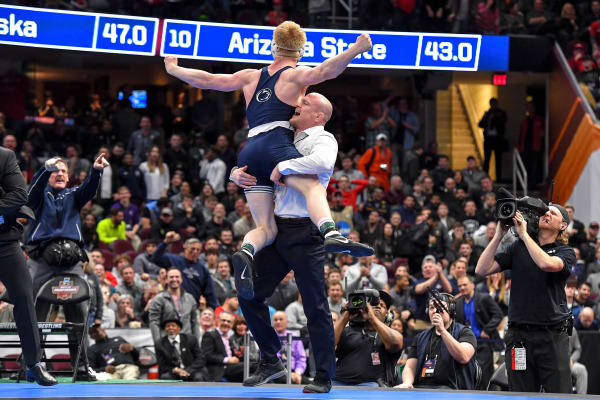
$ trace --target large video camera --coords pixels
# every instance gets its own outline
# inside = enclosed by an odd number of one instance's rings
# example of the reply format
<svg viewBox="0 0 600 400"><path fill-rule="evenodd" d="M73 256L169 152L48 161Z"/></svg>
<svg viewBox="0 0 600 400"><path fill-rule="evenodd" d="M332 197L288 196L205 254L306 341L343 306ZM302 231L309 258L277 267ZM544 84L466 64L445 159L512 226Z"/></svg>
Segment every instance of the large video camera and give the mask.
<svg viewBox="0 0 600 400"><path fill-rule="evenodd" d="M504 188L499 188L498 193L499 197L504 196L503 198L499 198L496 203L495 215L499 222L503 224L507 227L514 226L513 218L519 210L527 223L528 234L536 241L539 228L539 219L548 211L548 207L542 199L526 196L522 198L516 198Z"/></svg>
<svg viewBox="0 0 600 400"><path fill-rule="evenodd" d="M353 292L348 294L347 302L345 309L349 311L350 314L355 315L360 314L362 310L366 310L369 303L372 306L377 306L380 302L380 298L378 290L372 289L365 289L363 290L357 290ZM350 325L363 324L366 322L362 316L363 315L359 315L354 318L350 321Z"/></svg>

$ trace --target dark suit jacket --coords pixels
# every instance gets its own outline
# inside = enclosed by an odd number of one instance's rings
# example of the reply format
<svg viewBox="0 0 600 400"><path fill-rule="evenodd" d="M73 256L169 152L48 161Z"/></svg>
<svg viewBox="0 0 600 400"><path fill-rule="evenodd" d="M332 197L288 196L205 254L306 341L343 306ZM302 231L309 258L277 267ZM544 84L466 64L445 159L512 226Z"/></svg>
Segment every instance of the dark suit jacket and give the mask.
<svg viewBox="0 0 600 400"><path fill-rule="evenodd" d="M489 294L479 293L476 291L474 295L475 307L475 315L480 328L488 334L491 339L499 339L499 336L497 328L503 318L503 314L499 306ZM469 322L466 319L464 309L465 301L463 297L461 297L456 300L456 319L458 322L469 326Z"/></svg>
<svg viewBox="0 0 600 400"><path fill-rule="evenodd" d="M0 215L2 215L3 221L0 231L0 240L4 241L19 240L23 231L23 227L15 221L17 217L22 217L35 219L33 212L25 205L28 199L27 188L24 178L21 172L14 152L0 146Z"/></svg>
<svg viewBox="0 0 600 400"><path fill-rule="evenodd" d="M201 371L205 364L205 360L200 349L197 339L191 335L180 333L180 339L181 359L184 365L184 369L192 375L197 372ZM170 342L167 336L163 336L156 346L156 354L159 366L159 374L172 371L174 367L179 367L179 363L176 354L175 349Z"/></svg>
<svg viewBox="0 0 600 400"><path fill-rule="evenodd" d="M203 335L201 345L201 351L206 361L207 375L207 381L219 381L223 378L225 367L223 361L227 354L219 332L215 329L215 330L207 332Z"/></svg>
<svg viewBox="0 0 600 400"><path fill-rule="evenodd" d="M586 235L585 226L581 221L574 219L573 222L573 228L578 230L578 232L569 238L569 246L574 247L578 247L583 243L586 241Z"/></svg>

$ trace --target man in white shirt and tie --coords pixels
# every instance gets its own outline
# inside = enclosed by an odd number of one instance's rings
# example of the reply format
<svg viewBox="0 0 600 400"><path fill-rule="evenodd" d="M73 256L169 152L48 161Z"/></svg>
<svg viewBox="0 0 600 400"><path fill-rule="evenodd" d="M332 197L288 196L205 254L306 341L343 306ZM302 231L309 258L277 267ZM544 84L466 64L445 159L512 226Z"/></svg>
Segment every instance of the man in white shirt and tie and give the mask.
<svg viewBox="0 0 600 400"><path fill-rule="evenodd" d="M303 157L280 162L271 175L271 179L278 184L275 193L275 211L278 233L274 243L258 252L254 260L254 297L248 301L239 296L239 303L251 331L261 350L261 360L257 371L243 382L247 386L257 386L271 381L285 375L286 371L276 355L281 348L279 339L270 322L266 300L273 292L277 285L289 271L293 268L297 285L303 300L304 310L308 320L308 328L315 357L317 374L313 383L306 386L303 392L329 392L335 371L334 332L325 288L324 275L325 253L322 236L309 218L303 194L284 186L283 178L289 174L316 175L326 189L337 157L338 145L336 139L323 128L332 115L332 105L325 97L317 93L310 93L302 98L290 122L296 130L294 144ZM255 179L243 167L232 171L230 178L240 187L254 185Z"/></svg>

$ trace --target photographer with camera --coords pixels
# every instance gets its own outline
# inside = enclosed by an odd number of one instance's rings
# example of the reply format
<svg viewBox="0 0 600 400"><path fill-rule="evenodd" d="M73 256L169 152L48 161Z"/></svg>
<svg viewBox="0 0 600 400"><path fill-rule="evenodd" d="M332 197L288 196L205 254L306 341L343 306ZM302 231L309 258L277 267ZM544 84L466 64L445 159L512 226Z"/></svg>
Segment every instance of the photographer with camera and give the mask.
<svg viewBox="0 0 600 400"><path fill-rule="evenodd" d="M402 383L398 388L439 388L465 390L472 390L476 389L477 364L475 356L477 341L471 329L455 321L456 305L454 297L450 294L429 290L430 296L428 304L428 311L433 327L420 333L408 348L407 353L408 359L402 374Z"/></svg>
<svg viewBox="0 0 600 400"><path fill-rule="evenodd" d="M393 386L397 381L395 366L401 354L403 343L403 338L402 334L390 328L393 317L389 310L393 303L391 296L382 290L367 289L348 294L347 307L334 325L336 352L337 359L334 385L378 386Z"/></svg>
<svg viewBox="0 0 600 400"><path fill-rule="evenodd" d="M69 180L69 170L66 160L56 157L49 159L35 174L30 185L27 205L34 211L36 219L31 225L27 238L29 261L33 274L33 291L34 297L42 285L54 276L71 273L83 276L83 262L87 261L87 256L82 247L84 243L81 234L80 209L95 196L99 186L103 169L109 165L103 154L99 154L85 181L77 187L67 188ZM67 322L82 322L86 319L84 303L63 306ZM51 304L39 302L36 305L37 321L45 321ZM80 360L81 365L77 373L79 379L95 380L93 374L83 368L84 362ZM78 340L74 334L69 335L71 359L75 360ZM86 356L84 351L82 357Z"/></svg>
<svg viewBox="0 0 600 400"><path fill-rule="evenodd" d="M500 201L497 209L500 219L494 236L479 258L476 268L477 275L489 275L499 271L510 270L512 278L511 297L508 310L509 326L504 338L506 345L506 360L510 391L539 392L571 393L572 389L569 355L569 337L573 324L572 315L567 305L564 287L576 258L574 250L567 245L568 239L566 230L570 220L566 209L559 205L546 206L540 199L528 199ZM519 239L498 252L498 248L511 223Z"/></svg>

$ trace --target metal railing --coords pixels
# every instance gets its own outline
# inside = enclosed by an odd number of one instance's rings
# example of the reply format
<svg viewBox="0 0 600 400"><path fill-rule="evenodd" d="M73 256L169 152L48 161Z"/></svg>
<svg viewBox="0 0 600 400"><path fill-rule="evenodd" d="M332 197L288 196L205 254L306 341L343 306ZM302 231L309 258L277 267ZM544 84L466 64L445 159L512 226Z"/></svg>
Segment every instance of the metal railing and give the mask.
<svg viewBox="0 0 600 400"><path fill-rule="evenodd" d="M348 29L352 29L353 17L353 0L334 0L332 3L332 8L331 19L333 24L337 24L337 18L344 18L336 16L336 3L339 2L343 9L347 11L348 15L347 19L348 23Z"/></svg>
<svg viewBox="0 0 600 400"><path fill-rule="evenodd" d="M521 157L517 148L513 148L513 194L516 195L517 191L517 184L520 183L523 188L523 196L527 196L528 190L528 176L527 171L524 165Z"/></svg>
<svg viewBox="0 0 600 400"><path fill-rule="evenodd" d="M288 344L286 347L286 364L285 366L287 371L286 378L286 384L291 384L292 358L292 344L293 340L302 340L302 338L298 336L293 336L293 333L288 333L286 338ZM250 373L250 347L249 349L250 341L254 339L251 336L249 332L244 335L244 365L243 375L245 380L249 377Z"/></svg>

